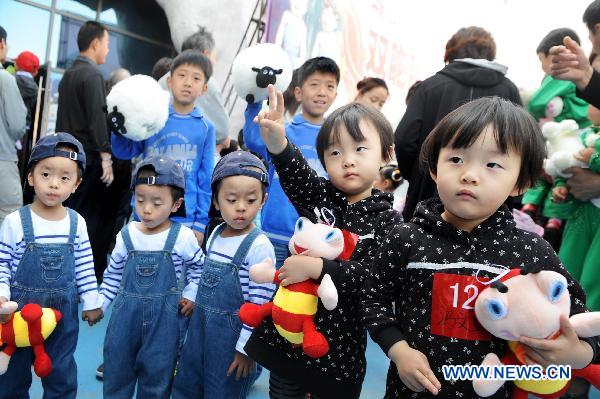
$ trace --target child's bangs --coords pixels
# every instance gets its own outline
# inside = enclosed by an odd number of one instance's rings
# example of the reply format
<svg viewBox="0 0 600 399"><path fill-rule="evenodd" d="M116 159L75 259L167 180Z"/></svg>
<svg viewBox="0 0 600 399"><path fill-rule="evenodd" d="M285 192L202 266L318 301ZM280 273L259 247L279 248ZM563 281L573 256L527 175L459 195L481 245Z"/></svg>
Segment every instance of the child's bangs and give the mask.
<svg viewBox="0 0 600 399"><path fill-rule="evenodd" d="M490 127L495 141L498 146L500 151L505 155L510 150L520 153L522 145L522 139L517 136L523 131L523 127L518 118L506 113L498 112L492 106L479 113L475 113L476 117L466 118L462 121L459 120L455 121L454 126L449 126L442 140L441 147L462 148L470 148L486 130Z"/></svg>
<svg viewBox="0 0 600 399"><path fill-rule="evenodd" d="M357 112L346 112L339 115L339 117L335 119L328 142L328 147L340 143L341 126L343 126L354 141L359 142L364 141L365 137L360 128L360 121L364 119L364 115L362 115Z"/></svg>

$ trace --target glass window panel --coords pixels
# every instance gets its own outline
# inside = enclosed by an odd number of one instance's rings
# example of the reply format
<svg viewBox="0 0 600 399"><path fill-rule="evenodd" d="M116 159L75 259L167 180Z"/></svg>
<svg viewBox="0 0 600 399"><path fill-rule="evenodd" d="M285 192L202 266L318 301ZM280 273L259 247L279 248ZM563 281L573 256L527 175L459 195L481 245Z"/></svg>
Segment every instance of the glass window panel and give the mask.
<svg viewBox="0 0 600 399"><path fill-rule="evenodd" d="M32 0L33 2L46 6L50 7L52 2L52 0Z"/></svg>
<svg viewBox="0 0 600 399"><path fill-rule="evenodd" d="M45 109L46 127L45 134L42 131L42 136L54 132L56 124L58 103L58 87L63 75L62 73L55 71L51 71L49 75L49 90L50 96L48 100L48 105Z"/></svg>
<svg viewBox="0 0 600 399"><path fill-rule="evenodd" d="M67 12L85 17L92 20L96 20L97 6L97 0L82 0L78 1L72 0L57 0L56 5L57 10L67 11Z"/></svg>
<svg viewBox="0 0 600 399"><path fill-rule="evenodd" d="M50 16L49 12L39 8L11 0L7 1L0 1L0 15L3 16L2 21L3 28L7 31L8 57L12 59L16 58L20 52L27 50L32 52L37 55L43 65L45 61L47 39L49 26ZM22 22L27 20L27 24Z"/></svg>

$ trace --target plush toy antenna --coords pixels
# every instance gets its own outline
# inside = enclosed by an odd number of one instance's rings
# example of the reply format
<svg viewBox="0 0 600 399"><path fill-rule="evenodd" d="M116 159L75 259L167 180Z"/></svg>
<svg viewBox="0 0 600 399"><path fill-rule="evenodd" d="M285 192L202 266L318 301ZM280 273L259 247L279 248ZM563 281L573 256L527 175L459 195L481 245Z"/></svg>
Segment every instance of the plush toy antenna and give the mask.
<svg viewBox="0 0 600 399"><path fill-rule="evenodd" d="M499 292L504 293L508 292L508 288L505 284L500 281L494 281L490 286L497 289Z"/></svg>

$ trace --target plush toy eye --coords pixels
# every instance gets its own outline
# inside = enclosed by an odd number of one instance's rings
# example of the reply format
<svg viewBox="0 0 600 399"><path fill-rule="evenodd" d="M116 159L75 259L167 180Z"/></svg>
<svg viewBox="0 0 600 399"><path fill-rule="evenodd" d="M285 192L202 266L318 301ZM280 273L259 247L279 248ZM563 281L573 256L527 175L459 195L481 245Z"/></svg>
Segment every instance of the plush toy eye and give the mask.
<svg viewBox="0 0 600 399"><path fill-rule="evenodd" d="M299 218L296 223L295 228L296 231L301 231L303 229L304 225L304 218Z"/></svg>
<svg viewBox="0 0 600 399"><path fill-rule="evenodd" d="M335 230L333 230L326 234L326 235L324 238L324 239L326 242L330 242L334 241L337 237L339 235L337 235Z"/></svg>
<svg viewBox="0 0 600 399"><path fill-rule="evenodd" d="M548 290L548 296L551 303L554 303L558 301L566 290L566 285L565 281L561 280L556 280L551 283Z"/></svg>
<svg viewBox="0 0 600 399"><path fill-rule="evenodd" d="M489 315L492 320L498 320L504 318L507 314L507 310L505 304L501 301L497 299L488 299L486 302L486 308Z"/></svg>

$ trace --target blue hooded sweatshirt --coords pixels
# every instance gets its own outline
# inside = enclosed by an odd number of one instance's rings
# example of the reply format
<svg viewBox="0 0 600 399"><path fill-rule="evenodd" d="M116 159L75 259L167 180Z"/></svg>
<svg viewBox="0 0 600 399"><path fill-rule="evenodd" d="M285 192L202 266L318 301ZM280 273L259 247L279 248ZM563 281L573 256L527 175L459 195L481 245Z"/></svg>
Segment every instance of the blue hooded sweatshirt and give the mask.
<svg viewBox="0 0 600 399"><path fill-rule="evenodd" d="M262 108L262 103L249 103L245 111L245 123L243 133L244 143L247 148L263 157L269 164L269 175L270 183L268 197L261 214L261 228L272 241L282 244L287 244L294 232L294 227L299 216L283 190L267 149L260 135L260 127L252 121ZM316 138L321 126L313 124L305 120L302 115L298 114L286 126L286 138L298 147L309 164L320 176L327 177L326 171L321 164L316 151Z"/></svg>
<svg viewBox="0 0 600 399"><path fill-rule="evenodd" d="M186 178L186 186L184 198L186 217L172 217L171 219L181 223L199 232L203 233L208 221L208 212L211 201L211 191L210 184L212 172L214 168L214 159L216 139L214 127L201 113L197 108L187 115L176 114L171 104L169 108L169 117L164 127L155 135L143 141L132 141L118 134L111 134L111 142L113 155L120 159L129 160L141 154L144 158L153 155L162 155L173 159L182 167Z"/></svg>

